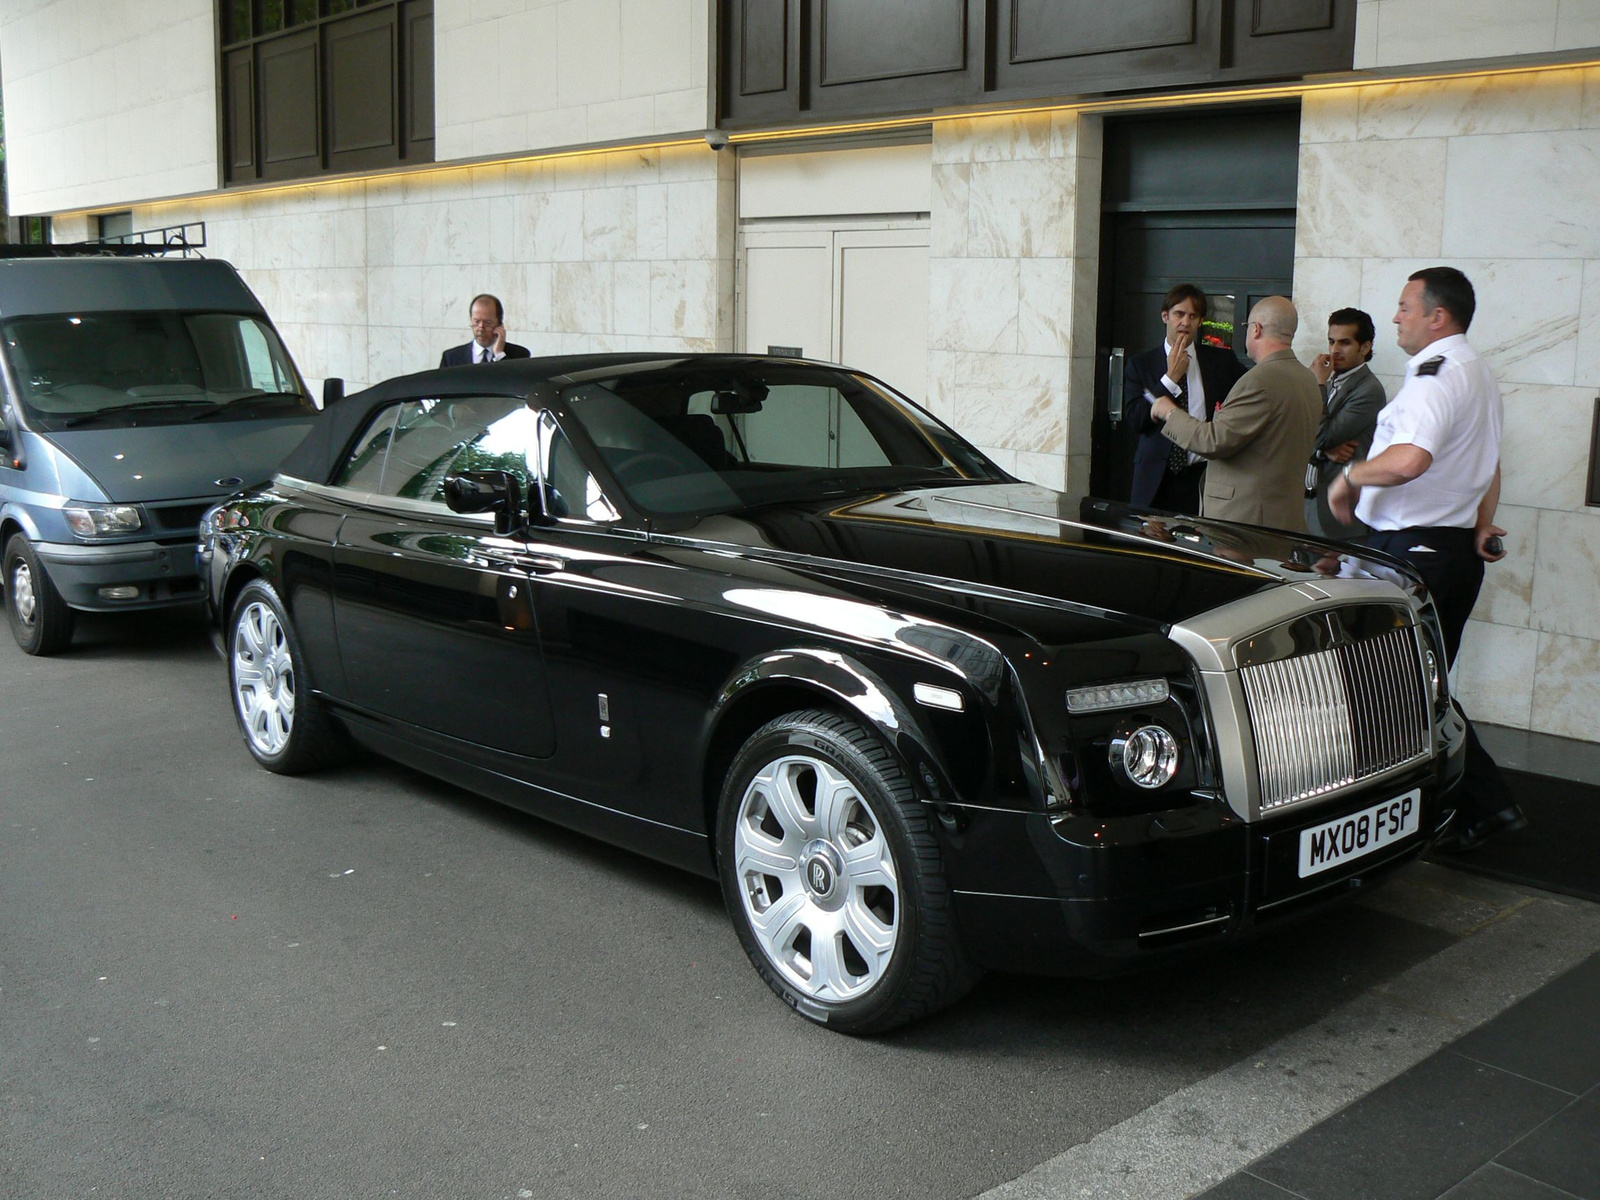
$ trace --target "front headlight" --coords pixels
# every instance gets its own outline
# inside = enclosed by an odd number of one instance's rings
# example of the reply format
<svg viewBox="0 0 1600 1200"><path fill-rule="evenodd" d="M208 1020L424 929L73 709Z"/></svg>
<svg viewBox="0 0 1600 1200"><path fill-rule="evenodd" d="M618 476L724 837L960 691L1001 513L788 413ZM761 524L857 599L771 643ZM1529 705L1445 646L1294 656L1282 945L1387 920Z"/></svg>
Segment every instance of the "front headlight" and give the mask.
<svg viewBox="0 0 1600 1200"><path fill-rule="evenodd" d="M143 523L138 506L127 505L76 503L65 506L62 511L69 526L76 536L87 539L123 535L138 531Z"/></svg>

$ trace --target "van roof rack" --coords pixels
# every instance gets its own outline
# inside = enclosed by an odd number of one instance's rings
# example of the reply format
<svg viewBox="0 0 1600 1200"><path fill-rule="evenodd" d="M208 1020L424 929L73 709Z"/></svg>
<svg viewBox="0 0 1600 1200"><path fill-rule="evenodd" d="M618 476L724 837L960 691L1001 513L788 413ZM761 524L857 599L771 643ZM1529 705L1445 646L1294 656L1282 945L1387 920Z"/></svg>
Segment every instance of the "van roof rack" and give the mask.
<svg viewBox="0 0 1600 1200"><path fill-rule="evenodd" d="M55 243L0 243L0 258L119 257L146 257L172 254L195 255L206 246L206 229L203 221L117 235L79 242Z"/></svg>

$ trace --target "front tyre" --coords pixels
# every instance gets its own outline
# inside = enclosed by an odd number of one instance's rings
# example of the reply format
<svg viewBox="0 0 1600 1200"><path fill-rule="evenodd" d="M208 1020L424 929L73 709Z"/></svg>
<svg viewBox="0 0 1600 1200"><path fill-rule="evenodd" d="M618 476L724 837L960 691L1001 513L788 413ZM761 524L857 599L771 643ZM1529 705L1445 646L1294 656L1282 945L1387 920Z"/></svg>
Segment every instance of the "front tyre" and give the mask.
<svg viewBox="0 0 1600 1200"><path fill-rule="evenodd" d="M7 541L4 552L4 586L7 615L16 642L25 653L38 656L52 655L66 648L72 640L75 614L61 596L25 535L17 532Z"/></svg>
<svg viewBox="0 0 1600 1200"><path fill-rule="evenodd" d="M876 1034L932 1013L958 999L975 979L960 945L939 849L926 812L897 762L880 741L855 721L820 710L781 716L758 730L738 753L724 782L717 828L719 873L726 901L745 951L769 986L804 1017L846 1033Z"/></svg>
<svg viewBox="0 0 1600 1200"><path fill-rule="evenodd" d="M239 726L248 750L262 766L275 773L295 774L334 760L341 748L340 733L322 702L310 694L302 675L303 654L276 590L261 579L246 584L234 602L229 621L227 639L230 689Z"/></svg>

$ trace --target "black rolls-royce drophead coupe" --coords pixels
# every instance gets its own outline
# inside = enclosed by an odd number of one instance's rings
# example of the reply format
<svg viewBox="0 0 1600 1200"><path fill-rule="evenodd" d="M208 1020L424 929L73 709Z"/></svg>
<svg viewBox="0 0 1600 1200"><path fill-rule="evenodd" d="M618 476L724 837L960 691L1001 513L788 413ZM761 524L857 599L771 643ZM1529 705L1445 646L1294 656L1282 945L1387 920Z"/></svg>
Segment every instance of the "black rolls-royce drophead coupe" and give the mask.
<svg viewBox="0 0 1600 1200"><path fill-rule="evenodd" d="M1014 480L932 417L870 376L823 364L746 355L578 355L442 370L395 379L330 406L272 481L208 512L198 550L246 747L270 771L310 770L353 741L459 785L627 848L719 879L738 935L761 976L800 1015L850 1033L882 1031L952 1003L984 968L1063 974L1103 973L1230 939L1360 888L1414 857L1450 819L1463 742L1434 613L1421 583L1396 563L1286 534L1083 501Z"/></svg>

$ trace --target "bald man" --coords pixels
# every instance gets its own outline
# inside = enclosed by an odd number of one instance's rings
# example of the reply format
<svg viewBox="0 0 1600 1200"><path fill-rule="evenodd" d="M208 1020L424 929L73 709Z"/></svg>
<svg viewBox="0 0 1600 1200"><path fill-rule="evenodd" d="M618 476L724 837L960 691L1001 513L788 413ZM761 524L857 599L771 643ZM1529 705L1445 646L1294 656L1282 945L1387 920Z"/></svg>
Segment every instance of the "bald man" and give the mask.
<svg viewBox="0 0 1600 1200"><path fill-rule="evenodd" d="M1152 419L1164 422L1164 433L1171 442L1208 460L1201 505L1201 516L1307 533L1304 506L1304 465L1315 443L1323 406L1320 387L1314 374L1296 359L1291 347L1298 323L1297 311L1287 298L1273 295L1258 302L1249 314L1245 338L1246 353L1257 364L1234 385L1211 422L1199 421L1168 399L1158 399L1151 410Z"/></svg>

